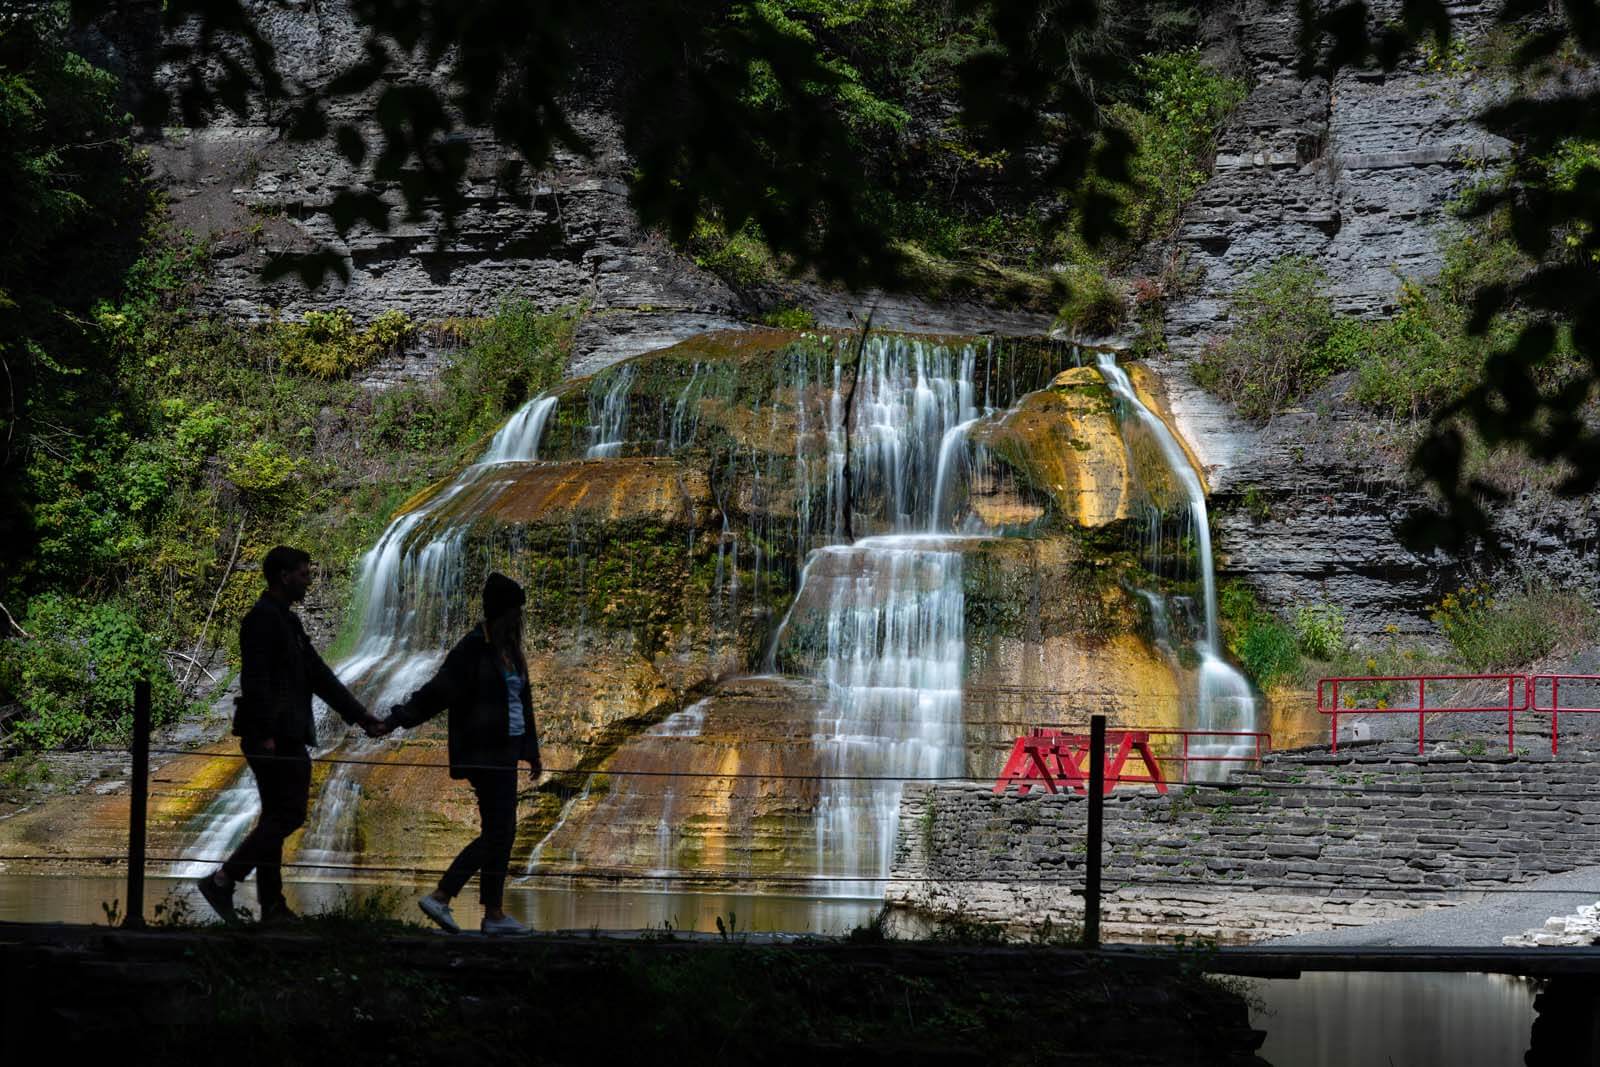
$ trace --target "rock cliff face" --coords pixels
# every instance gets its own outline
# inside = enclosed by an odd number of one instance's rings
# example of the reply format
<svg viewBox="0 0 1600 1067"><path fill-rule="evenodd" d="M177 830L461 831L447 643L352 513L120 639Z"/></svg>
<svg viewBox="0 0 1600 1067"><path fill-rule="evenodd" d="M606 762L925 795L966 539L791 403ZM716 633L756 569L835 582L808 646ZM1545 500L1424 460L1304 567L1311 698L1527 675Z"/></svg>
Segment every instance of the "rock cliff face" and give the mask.
<svg viewBox="0 0 1600 1067"><path fill-rule="evenodd" d="M630 168L612 102L608 71L586 69L567 104L570 123L591 150L587 156L558 148L550 166L507 190L496 176L515 153L483 129L461 130L473 150L457 231L446 239L437 216L401 221L386 233L359 224L342 239L324 210L339 189L362 177L328 142L296 143L284 136L276 116L258 102L244 119L223 112L206 128L167 128L147 146L177 227L212 240L213 280L203 299L216 309L247 321L296 316L306 310L345 306L361 322L394 307L423 320L490 313L505 297L527 297L546 309L583 304L591 311L578 333L572 373L577 376L709 330L738 327L752 309L723 282L673 250L661 236L640 230L629 202L627 180ZM281 5L265 0L246 0L285 71L307 86L324 85L362 55L362 39L347 0ZM882 328L928 332L1038 334L1049 328L1049 317L968 306L948 307L894 294L843 295L816 291L816 318L824 325L846 326L870 309ZM160 44L152 16L128 15L92 34L86 46L99 63L134 77L145 71L157 85L169 87L178 74L155 59ZM324 246L343 255L351 275L309 291L293 277L269 284L260 274L275 256ZM348 105L331 120L354 123L375 144L377 125L360 105ZM423 352L420 367L389 369L388 377L425 377L433 365ZM420 80L438 80L438 71L419 68L402 73ZM390 191L395 220L403 217L399 195Z"/></svg>
<svg viewBox="0 0 1600 1067"><path fill-rule="evenodd" d="M1503 76L1474 68L1465 58L1484 44L1494 7L1480 2L1451 7L1463 58L1426 63L1421 55L1391 74L1344 70L1333 79L1301 77L1295 70L1297 19L1291 6L1244 0L1211 44L1243 65L1254 85L1221 138L1214 176L1196 197L1176 238L1176 254L1189 281L1187 294L1169 305L1165 325L1173 358L1162 366L1179 426L1212 477L1224 574L1246 579L1275 607L1322 601L1342 605L1354 633L1427 630L1422 607L1472 569L1526 564L1562 583L1593 589L1596 525L1592 501L1558 501L1536 488L1518 492L1498 516L1505 536L1496 557L1450 560L1413 554L1395 537L1396 524L1425 498L1405 472L1407 446L1390 427L1344 403L1341 382L1257 431L1194 386L1187 367L1208 342L1227 333L1227 298L1250 273L1287 254L1309 256L1327 272L1339 311L1369 318L1391 314L1403 279L1427 280L1441 270L1451 200L1475 178L1508 158L1510 145L1474 124L1471 116L1509 91ZM1383 19L1395 5L1378 4L1374 16Z"/></svg>
<svg viewBox="0 0 1600 1067"><path fill-rule="evenodd" d="M1253 87L1220 139L1214 174L1189 207L1176 241L1185 269L1195 278L1192 297L1172 304L1166 325L1175 352L1190 354L1226 325L1226 298L1246 275L1286 254L1311 256L1328 271L1339 310L1369 316L1393 311L1402 278L1428 278L1443 265L1439 238L1448 221L1447 204L1475 175L1509 157L1508 143L1472 124L1471 115L1504 97L1508 87L1502 77L1474 71L1427 71L1420 57L1392 73L1345 70L1331 79L1296 72L1298 19L1293 7L1261 0L1241 0L1215 45L1238 53ZM1476 42L1493 11L1490 4L1471 3L1451 9L1464 41ZM1398 13L1399 4L1374 4L1376 19Z"/></svg>

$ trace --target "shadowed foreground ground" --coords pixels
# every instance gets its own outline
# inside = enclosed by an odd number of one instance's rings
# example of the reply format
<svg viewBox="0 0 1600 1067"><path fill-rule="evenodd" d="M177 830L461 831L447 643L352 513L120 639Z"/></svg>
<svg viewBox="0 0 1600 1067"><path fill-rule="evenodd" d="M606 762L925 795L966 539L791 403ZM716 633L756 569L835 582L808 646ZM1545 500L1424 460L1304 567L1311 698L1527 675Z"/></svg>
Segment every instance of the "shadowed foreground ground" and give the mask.
<svg viewBox="0 0 1600 1067"><path fill-rule="evenodd" d="M397 926L324 920L292 933L190 929L136 933L100 928L0 923L0 1028L72 1052L113 1054L118 1062L324 1062L357 1059L365 1063L499 1062L574 1063L645 1057L673 1062L866 1062L1082 1064L1260 1064L1244 1001L1178 962L1152 966L1112 963L1069 948L824 941L783 943L647 935L642 938L540 936L518 942L437 936Z"/></svg>

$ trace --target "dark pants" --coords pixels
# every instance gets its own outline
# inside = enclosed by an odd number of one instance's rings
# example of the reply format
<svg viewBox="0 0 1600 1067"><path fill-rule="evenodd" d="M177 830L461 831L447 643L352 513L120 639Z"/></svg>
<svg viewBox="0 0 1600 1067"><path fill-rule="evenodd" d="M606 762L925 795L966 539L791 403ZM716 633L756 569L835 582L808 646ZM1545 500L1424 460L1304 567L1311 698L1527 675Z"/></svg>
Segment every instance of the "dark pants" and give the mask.
<svg viewBox="0 0 1600 1067"><path fill-rule="evenodd" d="M244 880L254 869L257 873L258 896L262 912L283 903L281 867L283 841L306 821L312 766L304 743L278 739L272 753L266 752L260 739L242 739L241 746L255 778L262 811L256 824L223 866L224 873L236 882Z"/></svg>
<svg viewBox="0 0 1600 1067"><path fill-rule="evenodd" d="M500 908L515 834L518 785L517 766L508 758L507 766L467 771L467 779L475 792L480 818L480 835L461 850L439 882L439 890L451 897L457 895L475 872L479 874L481 904L490 909Z"/></svg>

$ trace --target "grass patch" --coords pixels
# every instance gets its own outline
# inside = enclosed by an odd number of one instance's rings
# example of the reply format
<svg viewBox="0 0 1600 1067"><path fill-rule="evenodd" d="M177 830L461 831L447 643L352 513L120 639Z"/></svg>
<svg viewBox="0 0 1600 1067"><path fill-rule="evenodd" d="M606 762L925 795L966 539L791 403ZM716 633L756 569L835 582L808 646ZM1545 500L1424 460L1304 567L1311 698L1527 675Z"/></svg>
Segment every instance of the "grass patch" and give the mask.
<svg viewBox="0 0 1600 1067"><path fill-rule="evenodd" d="M1473 672L1500 671L1529 665L1561 647L1593 640L1597 631L1597 615L1592 605L1576 592L1558 589L1536 578L1511 582L1496 593L1486 584L1469 585L1449 594L1431 607L1430 616L1439 627L1461 664Z"/></svg>

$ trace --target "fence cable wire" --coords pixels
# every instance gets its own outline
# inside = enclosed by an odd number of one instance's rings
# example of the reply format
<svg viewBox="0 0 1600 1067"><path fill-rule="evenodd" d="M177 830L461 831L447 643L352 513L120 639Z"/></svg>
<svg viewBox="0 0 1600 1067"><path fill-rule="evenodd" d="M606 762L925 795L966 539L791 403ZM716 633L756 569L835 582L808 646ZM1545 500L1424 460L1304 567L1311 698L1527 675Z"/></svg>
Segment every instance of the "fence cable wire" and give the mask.
<svg viewBox="0 0 1600 1067"><path fill-rule="evenodd" d="M655 770L619 768L545 767L540 771L553 777L598 775L638 778L697 778L727 780L796 781L811 782L822 781L996 784L999 775L855 775L820 773ZM1289 792L1412 795L1455 794L1463 791L1457 788L1429 788L1455 785L1448 781L1432 782L1427 779L1462 773L1454 770L1423 772L1418 763L1418 782L1366 783L1309 783L1277 782L1254 777L1222 782L1166 780L1168 788L1203 789L1246 794L1262 790ZM378 760L320 756L246 755L240 752L163 748L151 748L150 755L323 763L328 765L447 770L510 770L510 766L399 760ZM1550 790L1523 790L1479 789L1484 797L1517 798L1586 797L1590 791L1574 783L1568 793ZM1350 768L1336 773L1372 773L1361 770L1368 764L1343 761L1313 764L1280 764L1280 769L1291 774L1309 766ZM1132 785L1152 785L1149 778L1106 775L1105 782ZM98 748L77 750L90 753L127 755L126 749ZM1258 769L1227 772L1243 776L1258 776L1268 772ZM1026 782L1044 796L1049 792L1037 778ZM518 773L529 774L532 769L524 764L517 765ZM1252 757L1240 756L1226 762L1250 762ZM1484 762L1498 757L1464 757ZM1071 781L1062 777L1057 784L1070 787Z"/></svg>
<svg viewBox="0 0 1600 1067"><path fill-rule="evenodd" d="M577 870L508 870L505 875L514 882L530 879L617 882L692 882L838 885L842 883L923 884L974 884L1081 888L1081 879L960 875L864 875L756 874L707 870L667 872L619 868L586 868ZM1233 879L1214 881L1134 875L1120 876L1107 872L1106 891L1152 886L1181 887L1191 890L1289 889L1327 893L1382 890L1388 897L1326 898L1355 900L1398 899L1454 893L1546 895L1592 895L1600 900L1600 887L1551 888L1510 884L1446 886L1397 885L1391 882L1310 881ZM280 864L280 869L442 876L444 869L397 865L362 865L297 861ZM0 855L0 862L52 862L126 866L126 855ZM146 864L204 863L220 865L226 859L192 856L147 856Z"/></svg>

